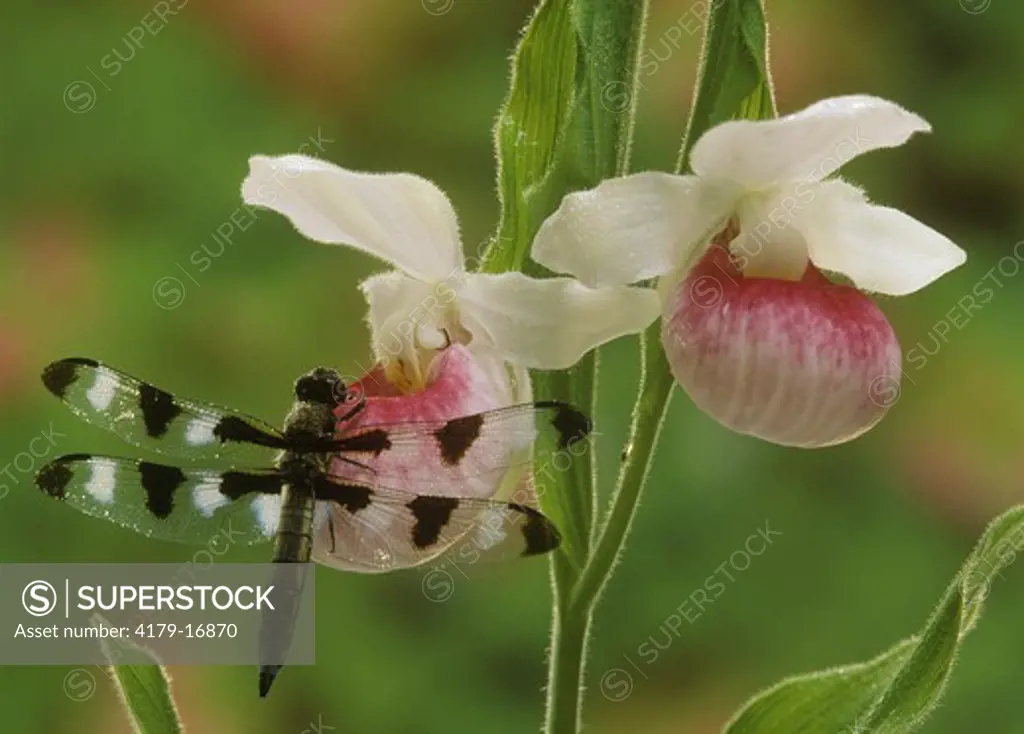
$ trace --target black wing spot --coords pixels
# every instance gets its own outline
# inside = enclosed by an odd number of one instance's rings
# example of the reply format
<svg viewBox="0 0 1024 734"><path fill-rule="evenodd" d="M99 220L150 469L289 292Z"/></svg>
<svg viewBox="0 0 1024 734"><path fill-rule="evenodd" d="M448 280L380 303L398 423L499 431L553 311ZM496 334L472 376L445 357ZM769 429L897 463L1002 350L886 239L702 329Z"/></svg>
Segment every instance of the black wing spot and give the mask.
<svg viewBox="0 0 1024 734"><path fill-rule="evenodd" d="M280 494L283 482L280 476L272 474L258 474L232 470L221 474L219 491L224 496L232 500L236 500L250 493L267 494Z"/></svg>
<svg viewBox="0 0 1024 734"><path fill-rule="evenodd" d="M79 358L71 358L54 362L47 366L42 373L42 380L46 388L57 397L63 399L68 387L79 378L79 366L99 367L98 363L91 359Z"/></svg>
<svg viewBox="0 0 1024 734"><path fill-rule="evenodd" d="M516 504L509 505L524 514L524 521L520 528L525 545L522 556L530 556L544 553L554 550L560 545L561 537L555 525L543 514L531 508Z"/></svg>
<svg viewBox="0 0 1024 734"><path fill-rule="evenodd" d="M214 436L224 443L228 442L249 443L267 447L283 449L287 447L286 442L279 437L271 435L236 416L225 416L218 422L213 431Z"/></svg>
<svg viewBox="0 0 1024 734"><path fill-rule="evenodd" d="M383 429L375 429L345 438L336 444L336 451L343 452L371 453L378 457L384 451L390 449L392 445L388 432Z"/></svg>
<svg viewBox="0 0 1024 734"><path fill-rule="evenodd" d="M557 401L540 401L534 404L539 408L555 408L556 412L550 423L559 434L558 444L561 449L566 449L573 443L586 437L592 430L592 424L588 417L570 405Z"/></svg>
<svg viewBox="0 0 1024 734"><path fill-rule="evenodd" d="M37 474L35 478L36 485L41 491L59 500L64 498L66 488L73 476L73 471L68 467L68 462L88 457L84 455L69 455L57 459L44 466Z"/></svg>
<svg viewBox="0 0 1024 734"><path fill-rule="evenodd" d="M453 466L459 463L480 435L485 416L481 414L475 414L454 419L449 421L434 433L438 442L443 463L447 466Z"/></svg>
<svg viewBox="0 0 1024 734"><path fill-rule="evenodd" d="M172 395L149 384L141 383L139 390L139 404L148 436L152 438L160 438L166 434L171 423L181 412L181 408L175 403Z"/></svg>
<svg viewBox="0 0 1024 734"><path fill-rule="evenodd" d="M435 544L441 536L441 532L448 523L452 514L458 507L460 503L459 499L453 498L430 496L419 496L405 505L412 512L416 522L412 531L412 540L415 546L420 549L428 548Z"/></svg>
<svg viewBox="0 0 1024 734"><path fill-rule="evenodd" d="M140 461L138 467L141 479L141 483L147 494L146 506L154 516L160 519L164 519L170 515L173 509L173 496L176 489L186 481L186 476L180 468Z"/></svg>
<svg viewBox="0 0 1024 734"><path fill-rule="evenodd" d="M318 500L327 500L336 502L350 513L354 514L366 508L371 504L373 492L368 486L354 484L333 482L324 478L321 478L314 483L315 495Z"/></svg>

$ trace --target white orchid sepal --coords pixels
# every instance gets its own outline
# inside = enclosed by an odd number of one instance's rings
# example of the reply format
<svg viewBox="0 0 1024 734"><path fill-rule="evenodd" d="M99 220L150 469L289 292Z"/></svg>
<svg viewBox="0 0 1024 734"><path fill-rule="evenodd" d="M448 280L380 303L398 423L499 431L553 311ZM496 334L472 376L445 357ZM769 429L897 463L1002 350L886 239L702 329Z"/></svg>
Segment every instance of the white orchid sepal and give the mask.
<svg viewBox="0 0 1024 734"><path fill-rule="evenodd" d="M898 210L870 204L859 190L839 180L824 180L852 158L867 151L903 145L915 132L931 130L927 122L892 102L869 96L856 95L826 99L794 114L767 121L731 121L712 128L697 141L691 155L692 175L645 172L606 181L592 190L569 195L540 229L533 245L532 258L556 272L572 274L591 287L633 283L646 278L666 275L693 264L731 218L738 226L739 235L730 244L731 253L741 259L746 275L799 280L809 260L820 269L846 275L860 290L902 296L918 290L964 262L967 255L946 237Z"/></svg>

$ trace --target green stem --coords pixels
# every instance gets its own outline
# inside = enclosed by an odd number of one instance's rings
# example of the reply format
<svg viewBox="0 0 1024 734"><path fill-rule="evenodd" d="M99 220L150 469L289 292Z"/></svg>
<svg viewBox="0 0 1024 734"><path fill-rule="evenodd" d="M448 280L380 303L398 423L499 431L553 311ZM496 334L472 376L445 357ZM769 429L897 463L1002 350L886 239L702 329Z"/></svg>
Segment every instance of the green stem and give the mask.
<svg viewBox="0 0 1024 734"><path fill-rule="evenodd" d="M556 598L553 619L545 733L550 734L574 733L580 731L582 692L585 688L585 665L595 601L609 578L622 548L637 507L639 495L645 481L671 395L673 383L660 342L657 323L648 328L641 339L642 381L633 417L630 440L608 518L592 551L589 562L575 584L568 583L572 571L556 560L554 566Z"/></svg>
<svg viewBox="0 0 1024 734"><path fill-rule="evenodd" d="M660 321L647 328L641 339L642 372L640 389L633 413L630 437L609 512L588 562L574 587L570 607L578 614L589 617L592 607L608 580L622 550L638 505L639 497L648 475L652 458L672 393L673 381L660 341Z"/></svg>
<svg viewBox="0 0 1024 734"><path fill-rule="evenodd" d="M582 693L584 686L584 675L591 617L589 613L580 615L571 605L567 595L572 586L572 569L567 568L565 558L557 558L553 564L555 599L552 621L545 722L543 731L549 734L573 734L579 730L582 719Z"/></svg>

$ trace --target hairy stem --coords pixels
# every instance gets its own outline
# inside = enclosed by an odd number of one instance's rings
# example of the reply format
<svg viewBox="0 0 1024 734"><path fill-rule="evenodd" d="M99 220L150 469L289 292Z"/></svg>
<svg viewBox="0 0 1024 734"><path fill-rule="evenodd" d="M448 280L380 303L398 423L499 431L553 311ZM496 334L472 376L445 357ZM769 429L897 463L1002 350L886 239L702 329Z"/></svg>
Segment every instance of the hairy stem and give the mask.
<svg viewBox="0 0 1024 734"><path fill-rule="evenodd" d="M630 436L607 518L594 545L590 559L576 583L569 606L581 615L589 616L591 608L610 577L618 557L622 550L638 505L639 496L649 473L651 462L672 392L673 382L659 337L660 322L656 322L645 331L641 339L642 369L641 384L633 414Z"/></svg>
<svg viewBox="0 0 1024 734"><path fill-rule="evenodd" d="M573 734L579 730L582 714L582 691L584 687L584 673L590 623L590 614L579 615L571 604L571 595L573 572L563 557L557 557L553 564L555 604L553 609L544 731L548 734Z"/></svg>

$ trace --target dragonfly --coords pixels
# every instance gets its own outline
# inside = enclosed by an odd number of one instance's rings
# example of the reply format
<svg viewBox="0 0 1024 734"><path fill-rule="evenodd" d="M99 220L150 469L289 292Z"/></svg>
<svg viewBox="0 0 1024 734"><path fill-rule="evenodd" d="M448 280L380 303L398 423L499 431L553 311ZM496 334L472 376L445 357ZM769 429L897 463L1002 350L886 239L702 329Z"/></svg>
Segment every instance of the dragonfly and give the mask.
<svg viewBox="0 0 1024 734"><path fill-rule="evenodd" d="M547 516L525 504L482 498L518 468L526 471L542 449L538 439L547 438L550 446L564 450L591 433L590 420L573 406L557 401L535 401L445 420L365 424L352 420L365 409L368 400L347 387L336 370L318 367L295 380L293 403L280 431L261 419L227 408L178 396L89 358L68 358L51 363L42 372L43 385L77 416L140 449L176 459L179 463L81 453L60 456L39 470L35 483L44 493L89 515L100 517L153 538L203 543L230 521L233 535L248 545L273 541L274 564L304 564L313 561L345 570L380 572L419 566L445 553L456 542L471 538L487 561L533 556L554 550L561 543L558 529ZM259 695L265 698L283 665L260 662ZM214 460L230 465L226 470L189 464Z"/></svg>

